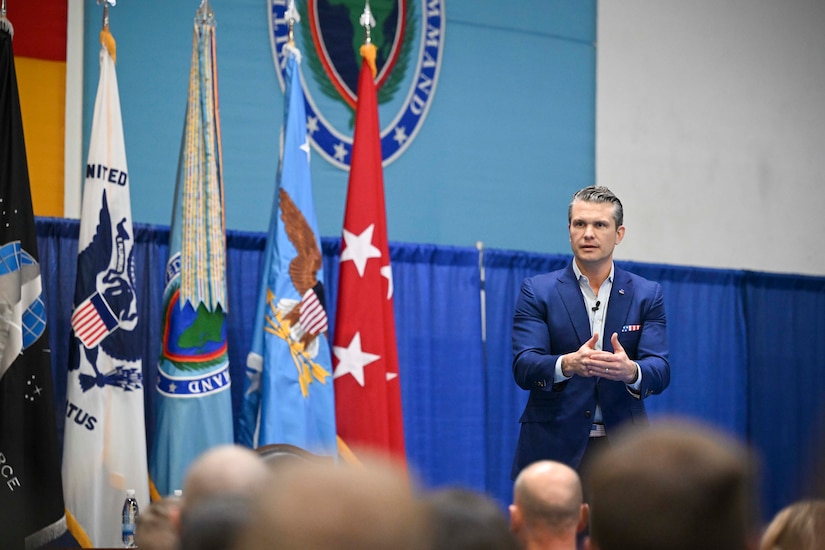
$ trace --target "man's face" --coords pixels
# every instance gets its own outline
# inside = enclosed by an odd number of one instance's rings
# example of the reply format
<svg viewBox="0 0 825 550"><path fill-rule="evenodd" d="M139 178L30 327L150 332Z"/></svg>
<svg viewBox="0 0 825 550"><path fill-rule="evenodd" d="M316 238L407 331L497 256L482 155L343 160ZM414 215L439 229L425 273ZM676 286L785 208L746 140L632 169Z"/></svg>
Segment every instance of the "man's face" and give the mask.
<svg viewBox="0 0 825 550"><path fill-rule="evenodd" d="M592 265L611 260L614 248L622 240L625 229L623 225L617 228L613 215L614 206L610 203L599 203L579 201L575 201L572 206L572 214L569 229L571 247L574 255L580 264Z"/></svg>

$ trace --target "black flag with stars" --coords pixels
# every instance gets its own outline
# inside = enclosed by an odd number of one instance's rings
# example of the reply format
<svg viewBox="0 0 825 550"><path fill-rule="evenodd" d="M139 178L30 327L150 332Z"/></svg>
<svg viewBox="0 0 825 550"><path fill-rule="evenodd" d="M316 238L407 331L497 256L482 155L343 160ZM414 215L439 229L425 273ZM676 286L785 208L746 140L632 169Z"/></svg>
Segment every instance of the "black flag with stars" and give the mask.
<svg viewBox="0 0 825 550"><path fill-rule="evenodd" d="M59 537L66 529L49 349L38 259L36 235L11 37L8 25L0 25L0 549L36 548Z"/></svg>

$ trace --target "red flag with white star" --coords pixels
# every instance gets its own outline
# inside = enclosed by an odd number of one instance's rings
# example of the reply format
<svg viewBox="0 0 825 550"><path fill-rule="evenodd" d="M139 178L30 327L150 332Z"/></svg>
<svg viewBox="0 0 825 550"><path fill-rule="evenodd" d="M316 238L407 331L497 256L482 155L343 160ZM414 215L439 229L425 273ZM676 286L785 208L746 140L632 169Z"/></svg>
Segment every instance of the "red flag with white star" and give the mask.
<svg viewBox="0 0 825 550"><path fill-rule="evenodd" d="M388 453L401 461L405 461L405 453L399 372L393 304L393 288L387 237L381 149L376 90L370 65L364 60L360 73L353 145L341 249L337 312L333 348L336 418L339 437L347 447Z"/></svg>

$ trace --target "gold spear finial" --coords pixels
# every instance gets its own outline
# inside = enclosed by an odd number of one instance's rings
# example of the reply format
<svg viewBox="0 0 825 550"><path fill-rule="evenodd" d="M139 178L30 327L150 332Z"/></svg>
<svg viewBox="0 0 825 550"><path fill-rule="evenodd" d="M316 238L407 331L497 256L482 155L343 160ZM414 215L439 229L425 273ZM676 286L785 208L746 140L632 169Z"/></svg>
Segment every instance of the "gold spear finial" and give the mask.
<svg viewBox="0 0 825 550"><path fill-rule="evenodd" d="M196 20L201 23L211 23L214 18L214 13L208 1L209 0L202 0L196 13Z"/></svg>

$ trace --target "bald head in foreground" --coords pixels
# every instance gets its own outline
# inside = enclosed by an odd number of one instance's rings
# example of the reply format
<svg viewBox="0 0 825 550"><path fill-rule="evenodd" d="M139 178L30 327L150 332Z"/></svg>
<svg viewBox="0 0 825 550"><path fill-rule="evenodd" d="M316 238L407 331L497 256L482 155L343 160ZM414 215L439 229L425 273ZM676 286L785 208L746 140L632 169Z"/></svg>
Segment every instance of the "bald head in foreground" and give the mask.
<svg viewBox="0 0 825 550"><path fill-rule="evenodd" d="M510 506L510 527L524 549L567 550L576 550L577 534L583 531L587 525L589 510L588 505L583 502L582 486L578 475L575 470L564 464L555 461L543 460L531 464L521 471L515 481L513 492L513 502Z"/></svg>
<svg viewBox="0 0 825 550"><path fill-rule="evenodd" d="M249 526L236 546L236 550L256 550L262 548L277 548L281 550L410 550L429 547L430 528L429 517L425 506L414 494L405 473L384 462L365 462L363 466L327 463L294 461L277 468L254 504Z"/></svg>
<svg viewBox="0 0 825 550"><path fill-rule="evenodd" d="M182 506L184 512L196 504L213 497L224 495L237 495L247 497L254 497L256 493L269 477L270 471L260 456L250 449L239 445L222 445L208 450L193 462L186 474L184 481Z"/></svg>
<svg viewBox="0 0 825 550"><path fill-rule="evenodd" d="M692 422L678 420L658 423L647 429L627 432L594 460L589 480L589 493L591 497L590 548L601 550L657 550L663 548L671 550L734 550L752 547L757 533L755 464L747 448L734 439L703 425Z"/></svg>
<svg viewBox="0 0 825 550"><path fill-rule="evenodd" d="M267 485L270 475L270 470L264 461L254 450L238 445L221 445L213 448L200 455L191 465L185 476L182 501L179 532L179 550L206 550L231 548L239 536L248 527L250 511L260 490Z"/></svg>

